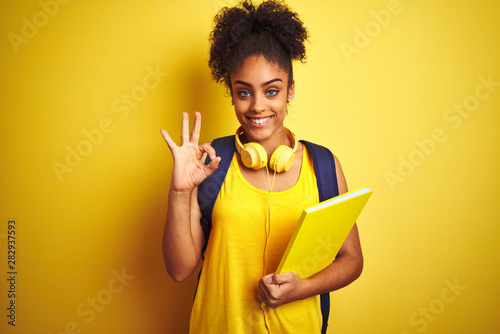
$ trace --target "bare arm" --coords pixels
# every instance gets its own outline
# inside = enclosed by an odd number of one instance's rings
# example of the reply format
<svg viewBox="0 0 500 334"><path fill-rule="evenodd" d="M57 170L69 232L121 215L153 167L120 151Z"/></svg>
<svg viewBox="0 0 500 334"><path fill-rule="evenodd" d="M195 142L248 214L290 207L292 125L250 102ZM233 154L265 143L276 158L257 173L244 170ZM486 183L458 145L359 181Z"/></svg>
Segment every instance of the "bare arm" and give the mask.
<svg viewBox="0 0 500 334"><path fill-rule="evenodd" d="M363 257L358 232L357 226L355 223L339 252L334 262L323 270L310 278L307 282L308 287L306 287L305 292L306 297L319 294L325 293L339 289L348 285L359 277L363 268ZM339 194L346 193L348 190L346 181L340 163L335 156L335 161L339 190Z"/></svg>
<svg viewBox="0 0 500 334"><path fill-rule="evenodd" d="M203 239L203 233L199 219L201 215L200 209L197 205L196 191L177 192L170 187L167 214L162 243L164 260L167 271L174 280L179 282L190 276L196 267L201 256L201 250Z"/></svg>
<svg viewBox="0 0 500 334"><path fill-rule="evenodd" d="M164 129L161 132L173 156L174 163L169 193L167 214L162 243L164 260L167 271L174 280L181 281L190 276L196 267L200 259L203 240L203 232L200 224L201 212L197 199L197 186L217 168L220 158L215 156L215 150L206 150L207 144L203 150L198 145L201 123L201 115L196 112L193 129L189 137L189 118L187 114L183 113L181 141L181 146L177 146ZM202 160L204 155L203 151L208 151L212 159L208 166L204 165Z"/></svg>
<svg viewBox="0 0 500 334"><path fill-rule="evenodd" d="M348 285L359 277L363 268L363 257L356 223L341 248L334 262L326 268L315 275L307 279L300 279L296 273L289 272L280 274L270 274L263 277L259 282L259 292L261 300L270 307L275 308L292 301L304 299L313 296L337 290ZM339 194L347 193L347 187L346 180L339 162L335 156Z"/></svg>

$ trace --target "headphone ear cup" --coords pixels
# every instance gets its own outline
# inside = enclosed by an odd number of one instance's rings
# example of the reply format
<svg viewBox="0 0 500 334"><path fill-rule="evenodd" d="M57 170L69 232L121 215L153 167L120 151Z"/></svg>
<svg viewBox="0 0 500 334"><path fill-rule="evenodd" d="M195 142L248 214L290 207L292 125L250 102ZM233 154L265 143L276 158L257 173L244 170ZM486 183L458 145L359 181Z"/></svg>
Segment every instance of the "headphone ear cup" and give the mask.
<svg viewBox="0 0 500 334"><path fill-rule="evenodd" d="M293 164L295 156L293 149L285 145L280 145L274 152L270 158L270 168L279 173L281 172L290 170Z"/></svg>
<svg viewBox="0 0 500 334"><path fill-rule="evenodd" d="M247 168L251 168L257 170L266 166L267 162L267 154L264 148L260 144L253 142L249 142L244 145L241 154L241 159L243 163Z"/></svg>

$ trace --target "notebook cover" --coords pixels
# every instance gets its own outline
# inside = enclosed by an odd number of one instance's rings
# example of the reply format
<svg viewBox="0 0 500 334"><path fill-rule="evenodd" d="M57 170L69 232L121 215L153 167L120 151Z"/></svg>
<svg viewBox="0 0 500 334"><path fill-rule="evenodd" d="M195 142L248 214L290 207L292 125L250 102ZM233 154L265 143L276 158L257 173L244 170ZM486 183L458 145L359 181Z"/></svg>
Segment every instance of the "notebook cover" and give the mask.
<svg viewBox="0 0 500 334"><path fill-rule="evenodd" d="M305 279L324 269L333 262L342 245L355 223L358 217L372 193L369 188L364 187L343 194L318 204L303 211L276 272L276 273L289 272L296 272L300 278Z"/></svg>

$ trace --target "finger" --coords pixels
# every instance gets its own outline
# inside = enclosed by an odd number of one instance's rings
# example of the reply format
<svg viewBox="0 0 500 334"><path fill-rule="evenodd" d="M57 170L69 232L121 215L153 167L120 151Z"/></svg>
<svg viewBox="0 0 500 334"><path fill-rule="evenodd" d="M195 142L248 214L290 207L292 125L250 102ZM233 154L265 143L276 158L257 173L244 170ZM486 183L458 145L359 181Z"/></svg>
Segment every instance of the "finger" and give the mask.
<svg viewBox="0 0 500 334"><path fill-rule="evenodd" d="M216 152L214 148L208 143L204 143L199 145L200 147L200 151L203 153L207 153L212 161L216 156Z"/></svg>
<svg viewBox="0 0 500 334"><path fill-rule="evenodd" d="M205 163L207 160L207 153L202 150L202 148L200 148L200 151L202 155L200 159L201 163L205 165Z"/></svg>
<svg viewBox="0 0 500 334"><path fill-rule="evenodd" d="M183 112L182 119L181 138L181 145L185 145L183 144L189 142L189 115L185 112Z"/></svg>
<svg viewBox="0 0 500 334"><path fill-rule="evenodd" d="M259 289L259 298L263 303L272 308L276 308L275 301L277 300L273 295L268 289L268 286L263 282L265 281L261 280L260 279L258 291Z"/></svg>
<svg viewBox="0 0 500 334"><path fill-rule="evenodd" d="M160 130L160 131L162 135L170 150L177 147L177 146L174 141L173 141L165 129Z"/></svg>
<svg viewBox="0 0 500 334"><path fill-rule="evenodd" d="M262 277L263 282L264 281L268 279L269 278L273 277L275 274L276 273L272 273L268 274Z"/></svg>
<svg viewBox="0 0 500 334"><path fill-rule="evenodd" d="M273 278L274 274L270 274L265 276L259 281L259 288L260 290L267 299L270 299L271 297L271 290L274 289L275 284L273 283L271 283Z"/></svg>
<svg viewBox="0 0 500 334"><path fill-rule="evenodd" d="M194 144L198 144L199 139L200 135L201 127L201 115L199 112L195 112L195 116L193 128L191 133L190 142Z"/></svg>
<svg viewBox="0 0 500 334"><path fill-rule="evenodd" d="M267 284L273 284L275 283L274 278L275 278L275 274L273 273L271 274L267 274L269 275L264 276L262 280Z"/></svg>
<svg viewBox="0 0 500 334"><path fill-rule="evenodd" d="M263 280L260 280L258 285L259 297L261 300L261 301L265 302L269 300L270 298L270 294L266 285Z"/></svg>
<svg viewBox="0 0 500 334"><path fill-rule="evenodd" d="M277 284L289 283L292 279L293 277L291 273L287 272L284 273L273 275L272 283Z"/></svg>
<svg viewBox="0 0 500 334"><path fill-rule="evenodd" d="M218 167L221 160L221 158L219 157L214 158L216 159L211 160L211 161L207 166L207 177L213 173Z"/></svg>

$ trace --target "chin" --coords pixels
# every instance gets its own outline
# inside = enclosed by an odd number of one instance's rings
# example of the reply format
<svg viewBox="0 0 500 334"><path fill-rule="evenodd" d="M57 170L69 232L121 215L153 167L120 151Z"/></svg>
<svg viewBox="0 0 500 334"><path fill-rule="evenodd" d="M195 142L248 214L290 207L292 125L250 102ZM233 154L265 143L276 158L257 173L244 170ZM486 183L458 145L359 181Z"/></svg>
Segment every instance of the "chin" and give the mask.
<svg viewBox="0 0 500 334"><path fill-rule="evenodd" d="M271 138L276 131L276 129L271 127L259 128L255 128L245 129L245 127L244 126L245 131L250 138L256 141L264 141Z"/></svg>

